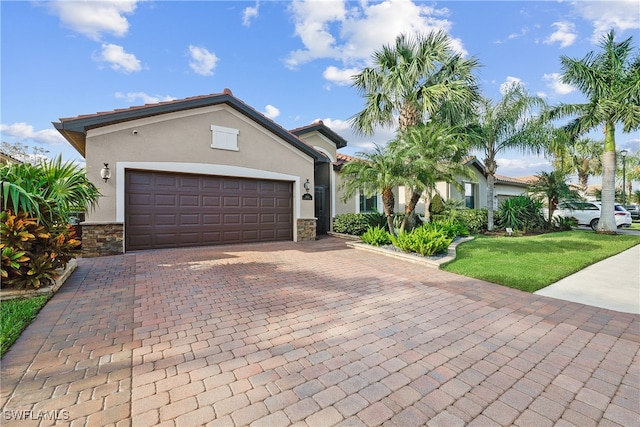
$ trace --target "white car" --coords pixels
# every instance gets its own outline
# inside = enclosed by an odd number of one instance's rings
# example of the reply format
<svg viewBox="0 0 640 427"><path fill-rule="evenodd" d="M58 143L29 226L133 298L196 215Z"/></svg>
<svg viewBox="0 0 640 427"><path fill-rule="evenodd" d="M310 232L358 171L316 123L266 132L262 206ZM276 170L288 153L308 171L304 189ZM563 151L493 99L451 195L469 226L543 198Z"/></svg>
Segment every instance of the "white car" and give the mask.
<svg viewBox="0 0 640 427"><path fill-rule="evenodd" d="M572 202L563 202L559 203L553 215L554 217L573 218L577 219L579 225L589 225L593 230L597 229L601 211L601 202L570 201ZM619 204L615 204L615 219L617 227L630 227L632 223L631 214Z"/></svg>

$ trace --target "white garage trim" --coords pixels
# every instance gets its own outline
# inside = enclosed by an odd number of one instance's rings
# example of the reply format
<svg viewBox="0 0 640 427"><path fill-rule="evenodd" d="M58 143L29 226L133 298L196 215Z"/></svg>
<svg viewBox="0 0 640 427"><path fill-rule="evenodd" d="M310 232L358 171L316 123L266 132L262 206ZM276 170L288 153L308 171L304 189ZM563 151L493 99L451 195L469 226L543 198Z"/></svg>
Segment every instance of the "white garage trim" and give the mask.
<svg viewBox="0 0 640 427"><path fill-rule="evenodd" d="M136 169L167 172L188 173L202 175L213 175L245 178L266 179L293 182L293 196L294 200L293 207L293 231L294 241L297 241L297 220L300 219L300 206L301 194L300 177L287 174L235 166L211 164L195 163L153 162L117 162L116 167L116 222L124 223L125 219L125 169Z"/></svg>

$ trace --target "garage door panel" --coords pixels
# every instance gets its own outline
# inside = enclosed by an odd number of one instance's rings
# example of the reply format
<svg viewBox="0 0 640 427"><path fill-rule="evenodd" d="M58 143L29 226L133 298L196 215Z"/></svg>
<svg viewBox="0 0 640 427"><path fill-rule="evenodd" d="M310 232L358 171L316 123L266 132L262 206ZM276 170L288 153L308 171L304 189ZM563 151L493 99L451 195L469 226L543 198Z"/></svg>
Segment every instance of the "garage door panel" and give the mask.
<svg viewBox="0 0 640 427"><path fill-rule="evenodd" d="M223 207L226 208L232 207L230 208L240 207L240 198L236 196L224 196L223 199Z"/></svg>
<svg viewBox="0 0 640 427"><path fill-rule="evenodd" d="M270 197L268 198L261 198L260 203L260 207L263 208L272 208L276 206L276 203L274 198Z"/></svg>
<svg viewBox="0 0 640 427"><path fill-rule="evenodd" d="M181 194L179 197L179 205L181 208L198 207L200 206L200 197L197 195L187 195Z"/></svg>
<svg viewBox="0 0 640 427"><path fill-rule="evenodd" d="M154 182L156 186L161 187L176 187L177 185L177 176L175 175L156 175L155 182Z"/></svg>
<svg viewBox="0 0 640 427"><path fill-rule="evenodd" d="M156 194L155 197L155 206L175 207L179 206L178 201L178 197L174 194Z"/></svg>
<svg viewBox="0 0 640 427"><path fill-rule="evenodd" d="M155 214L154 216L153 214L154 225L159 226L176 226L177 224L177 215L173 214Z"/></svg>
<svg viewBox="0 0 640 427"><path fill-rule="evenodd" d="M204 214L203 217L203 225L219 225L222 223L221 220L221 215L219 214Z"/></svg>
<svg viewBox="0 0 640 427"><path fill-rule="evenodd" d="M221 199L219 196L210 196L204 195L203 197L202 195L203 206L211 208L220 207L220 203Z"/></svg>
<svg viewBox="0 0 640 427"><path fill-rule="evenodd" d="M126 250L268 241L283 240L292 240L293 232L292 195L292 184L287 182L227 177L207 176L146 171L131 171L126 172L125 239Z"/></svg>
<svg viewBox="0 0 640 427"><path fill-rule="evenodd" d="M202 224L202 222L199 214L180 214L179 217L179 224L182 225L198 225Z"/></svg>
<svg viewBox="0 0 640 427"><path fill-rule="evenodd" d="M199 189L201 180L196 176L192 177L182 176L181 177L179 181L180 183L180 187L183 189Z"/></svg>
<svg viewBox="0 0 640 427"><path fill-rule="evenodd" d="M241 224L241 214L237 213L224 213L223 216L223 223L226 225L237 225Z"/></svg>
<svg viewBox="0 0 640 427"><path fill-rule="evenodd" d="M151 202L151 200L152 196L148 194L129 194L127 198L128 205L148 206Z"/></svg>

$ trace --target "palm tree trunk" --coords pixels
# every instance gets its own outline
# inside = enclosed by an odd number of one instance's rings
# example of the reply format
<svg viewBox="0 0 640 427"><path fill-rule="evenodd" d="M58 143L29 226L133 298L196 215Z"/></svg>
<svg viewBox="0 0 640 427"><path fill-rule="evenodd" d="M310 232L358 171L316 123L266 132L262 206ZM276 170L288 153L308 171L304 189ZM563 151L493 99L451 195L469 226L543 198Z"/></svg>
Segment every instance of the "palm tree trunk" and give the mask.
<svg viewBox="0 0 640 427"><path fill-rule="evenodd" d="M602 184L602 197L601 214L598 226L598 232L609 233L615 233L617 229L614 216L615 194L616 159L615 146L615 128L613 123L607 123L605 126L605 133L604 150L602 158L603 173Z"/></svg>
<svg viewBox="0 0 640 427"><path fill-rule="evenodd" d="M405 215L402 222L400 230L401 233L405 231L405 230L410 231L415 227L415 218L414 214L415 212L415 208L421 196L421 194L416 191L410 191L410 197L409 202L405 204Z"/></svg>
<svg viewBox="0 0 640 427"><path fill-rule="evenodd" d="M494 206L493 201L494 197L494 193L495 177L493 173L487 173L487 203L488 221L488 225L487 227L488 231L492 231L494 227Z"/></svg>
<svg viewBox="0 0 640 427"><path fill-rule="evenodd" d="M382 193L383 210L387 219L387 224L389 231L389 233L395 236L395 232L393 224L393 220L395 199L392 190L388 188L385 188Z"/></svg>

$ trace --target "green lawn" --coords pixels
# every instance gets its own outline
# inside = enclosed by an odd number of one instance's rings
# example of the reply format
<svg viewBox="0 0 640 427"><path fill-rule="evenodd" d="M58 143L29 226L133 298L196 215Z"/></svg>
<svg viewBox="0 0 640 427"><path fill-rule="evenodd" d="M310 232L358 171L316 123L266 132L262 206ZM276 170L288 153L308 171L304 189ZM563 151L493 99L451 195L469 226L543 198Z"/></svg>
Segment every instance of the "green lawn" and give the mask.
<svg viewBox="0 0 640 427"><path fill-rule="evenodd" d="M621 252L640 243L640 236L627 234L611 235L597 234L591 231L568 231L526 237L478 236L472 241L460 244L457 248L456 259L442 266L443 270L488 281L529 292L534 292L555 282L596 262Z"/></svg>
<svg viewBox="0 0 640 427"><path fill-rule="evenodd" d="M632 230L640 231L640 221L636 220L634 220L632 224L632 225L627 229Z"/></svg>
<svg viewBox="0 0 640 427"><path fill-rule="evenodd" d="M45 305L49 298L48 296L33 297L35 298L10 300L0 302L0 358L4 355L21 333L31 322L35 317L39 310Z"/></svg>

